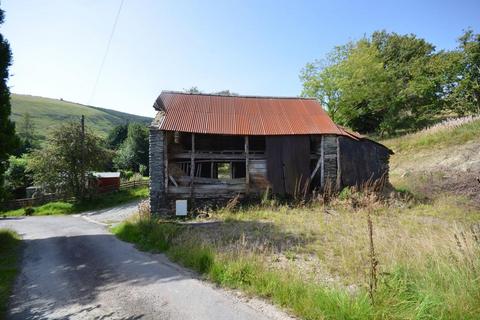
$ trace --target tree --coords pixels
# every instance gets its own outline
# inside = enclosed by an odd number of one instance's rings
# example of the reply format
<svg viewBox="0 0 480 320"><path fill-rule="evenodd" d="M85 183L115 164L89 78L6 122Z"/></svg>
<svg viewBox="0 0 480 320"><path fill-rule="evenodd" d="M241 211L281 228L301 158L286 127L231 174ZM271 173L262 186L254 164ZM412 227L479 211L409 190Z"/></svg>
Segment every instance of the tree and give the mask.
<svg viewBox="0 0 480 320"><path fill-rule="evenodd" d="M27 169L27 156L17 157L11 156L9 159L9 163L8 168L5 173L5 185L8 192L15 195L15 197L25 197L25 192L26 188L32 184L33 180L30 173Z"/></svg>
<svg viewBox="0 0 480 320"><path fill-rule="evenodd" d="M127 137L128 131L128 124L122 124L114 127L109 133L106 141L107 145L110 149L117 150Z"/></svg>
<svg viewBox="0 0 480 320"><path fill-rule="evenodd" d="M399 130L410 130L425 126L447 109L446 99L452 90L458 68L458 54L454 52L435 52L435 46L411 34L407 35L377 31L370 36L335 48L324 61L317 61L307 64L301 71L300 78L303 83L302 95L314 97L320 100L335 121L361 132L374 132L382 134L391 134Z"/></svg>
<svg viewBox="0 0 480 320"><path fill-rule="evenodd" d="M38 185L44 187L47 191L56 192L64 192L74 196L79 200L83 200L88 195L87 184L87 177L89 172L102 169L103 165L107 162L110 156L109 152L102 147L102 140L88 130L83 131L80 123L74 122L70 122L55 128L44 149L33 152L28 165L29 170L33 173L34 182Z"/></svg>
<svg viewBox="0 0 480 320"><path fill-rule="evenodd" d="M231 90L225 89L227 90L223 90L216 92L212 93L218 95L233 96L237 96L240 94L233 92L229 91Z"/></svg>
<svg viewBox="0 0 480 320"><path fill-rule="evenodd" d="M23 114L22 122L20 122L19 130L18 135L20 139L21 147L21 153L29 153L33 150L39 148L37 136L35 130L35 126L32 119L31 114L27 112Z"/></svg>
<svg viewBox="0 0 480 320"><path fill-rule="evenodd" d="M146 166L148 169L149 161L149 134L148 129L145 125L138 123L133 123L128 126L128 132L127 137L118 150L113 163L120 169L128 169L139 173L140 165Z"/></svg>
<svg viewBox="0 0 480 320"><path fill-rule="evenodd" d="M457 80L455 88L452 91L452 96L450 100L455 105L455 110L462 114L469 113L480 113L480 34L475 34L470 28L464 32L464 34L458 39L459 43L459 49L461 53L461 58L460 62L461 68Z"/></svg>
<svg viewBox="0 0 480 320"><path fill-rule="evenodd" d="M11 64L11 53L8 41L0 33L0 203L4 200L5 195L4 184L4 175L7 165L7 160L10 154L14 151L18 144L18 139L15 134L15 127L13 123L10 119L11 110L10 99L10 92L7 83L9 76L9 67ZM0 26L4 21L4 11L0 9Z"/></svg>
<svg viewBox="0 0 480 320"><path fill-rule="evenodd" d="M182 90L187 93L198 94L198 93L202 93L203 92L199 90L197 86L193 86L190 88Z"/></svg>

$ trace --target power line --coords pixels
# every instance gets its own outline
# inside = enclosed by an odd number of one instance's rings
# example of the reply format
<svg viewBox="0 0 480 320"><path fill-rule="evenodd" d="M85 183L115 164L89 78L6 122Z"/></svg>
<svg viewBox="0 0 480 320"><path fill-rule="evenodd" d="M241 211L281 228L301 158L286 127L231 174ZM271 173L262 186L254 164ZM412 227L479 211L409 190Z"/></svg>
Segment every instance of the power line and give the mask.
<svg viewBox="0 0 480 320"><path fill-rule="evenodd" d="M106 50L103 57L93 88L90 97L88 101L88 106L92 103L101 75L107 57L109 52L110 47L116 28L119 17L123 6L124 0L121 0L120 3L114 22L109 38L107 44Z"/></svg>

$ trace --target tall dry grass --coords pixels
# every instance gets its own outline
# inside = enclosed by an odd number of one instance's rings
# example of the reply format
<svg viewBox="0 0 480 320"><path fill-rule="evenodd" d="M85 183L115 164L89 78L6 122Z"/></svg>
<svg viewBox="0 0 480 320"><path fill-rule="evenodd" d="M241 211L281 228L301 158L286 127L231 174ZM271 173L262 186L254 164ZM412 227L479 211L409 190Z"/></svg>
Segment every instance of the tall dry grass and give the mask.
<svg viewBox="0 0 480 320"><path fill-rule="evenodd" d="M210 223L179 225L146 219L137 223L118 227L117 234L125 240L137 243L143 249L164 251L173 259L203 274L209 279L221 285L241 289L249 293L265 297L307 319L335 319L340 318L373 319L476 319L480 311L480 224L450 211L451 207L442 202L423 203L399 197L394 191L382 192L372 184L357 188L346 189L337 196L326 200L321 196L291 203L283 203L267 196L259 205L243 206L234 198L226 208L209 212L209 217L201 221Z"/></svg>

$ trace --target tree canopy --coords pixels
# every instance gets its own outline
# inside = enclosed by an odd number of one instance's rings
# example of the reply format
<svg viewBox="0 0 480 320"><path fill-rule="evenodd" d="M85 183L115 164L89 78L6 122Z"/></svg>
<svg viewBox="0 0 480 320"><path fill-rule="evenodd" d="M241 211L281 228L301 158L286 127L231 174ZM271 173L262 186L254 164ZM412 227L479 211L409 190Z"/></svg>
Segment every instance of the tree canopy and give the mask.
<svg viewBox="0 0 480 320"><path fill-rule="evenodd" d="M0 202L4 200L5 195L4 186L4 175L7 165L7 161L10 154L14 151L18 144L18 139L15 134L15 127L13 123L10 119L11 110L10 99L10 92L7 83L9 76L9 67L11 64L11 50L8 42L0 33ZM4 21L4 11L0 9L0 26Z"/></svg>
<svg viewBox="0 0 480 320"><path fill-rule="evenodd" d="M34 151L28 164L28 168L33 174L33 180L38 186L42 186L45 190L53 192L63 192L73 195L80 200L84 199L87 195L87 177L89 172L103 169L103 165L107 162L110 156L109 152L103 148L101 139L88 130L83 132L80 122L69 122L60 126L54 130L46 146L40 150Z"/></svg>
<svg viewBox="0 0 480 320"><path fill-rule="evenodd" d="M432 44L411 34L403 35L381 31L374 32L371 36L333 48L325 60L317 60L306 65L301 71L300 78L303 84L302 96L316 97L326 108L335 122L364 133L373 132L383 134L392 134L400 130L411 130L422 127L442 117L473 112L478 109L479 93L479 57L480 37L469 30L459 39L459 49L451 51L436 51Z"/></svg>
<svg viewBox="0 0 480 320"><path fill-rule="evenodd" d="M127 136L125 140L121 144L113 161L117 168L127 170L132 170L139 173L141 165L145 168L145 172L148 172L149 158L149 134L148 129L145 125L138 123L132 123L128 125Z"/></svg>

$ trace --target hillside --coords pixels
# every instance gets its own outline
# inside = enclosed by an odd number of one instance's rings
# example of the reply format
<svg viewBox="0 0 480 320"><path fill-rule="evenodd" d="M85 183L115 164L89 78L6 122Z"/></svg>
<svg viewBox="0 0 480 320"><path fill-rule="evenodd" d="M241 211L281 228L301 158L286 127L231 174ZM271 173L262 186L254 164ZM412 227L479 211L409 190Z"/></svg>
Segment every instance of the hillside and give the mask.
<svg viewBox="0 0 480 320"><path fill-rule="evenodd" d="M395 152L391 159L391 166L390 179L394 186L407 189L416 194L422 195L428 198L432 198L446 193L456 195L472 201L475 206L480 206L480 116L448 120L433 127L416 133L388 140L382 142Z"/></svg>
<svg viewBox="0 0 480 320"><path fill-rule="evenodd" d="M11 98L12 110L12 120L17 123L17 130L21 130L20 128L24 114L28 112L32 118L35 128L36 133L42 141L47 137L52 128L62 122L72 120L80 119L81 115L85 115L86 119L86 125L96 133L101 136L105 136L114 126L128 122L138 122L147 124L151 122L151 118L139 116L112 110L84 105L55 99L26 95L12 94Z"/></svg>

